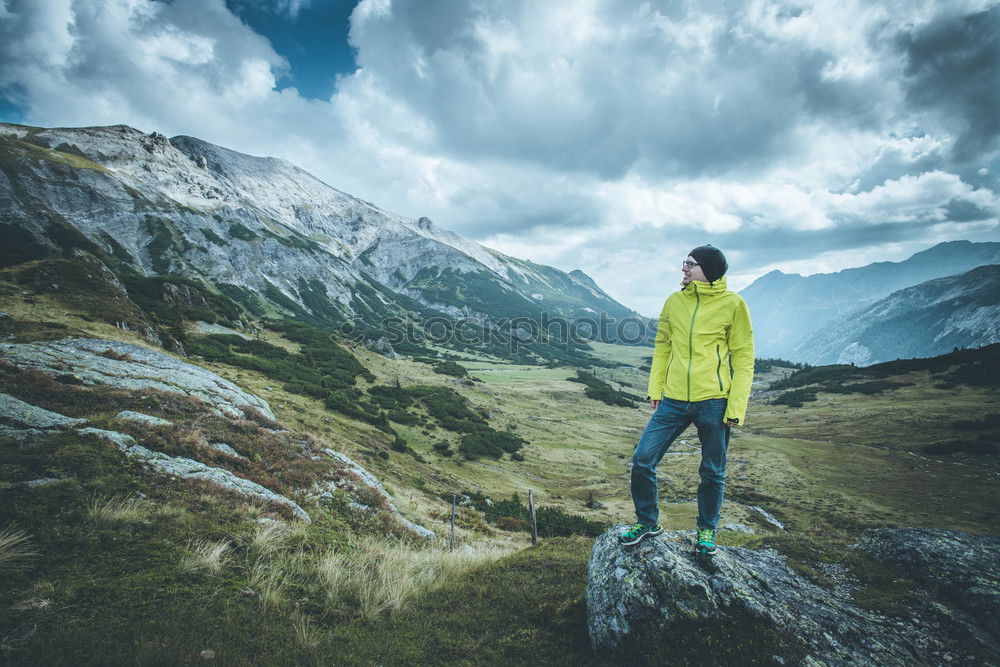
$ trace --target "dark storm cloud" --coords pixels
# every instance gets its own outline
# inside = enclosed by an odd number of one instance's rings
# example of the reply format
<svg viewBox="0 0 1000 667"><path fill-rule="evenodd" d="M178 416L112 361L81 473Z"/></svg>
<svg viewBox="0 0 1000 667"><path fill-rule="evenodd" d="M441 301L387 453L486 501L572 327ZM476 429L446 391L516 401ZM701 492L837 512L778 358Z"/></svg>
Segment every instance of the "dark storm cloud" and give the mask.
<svg viewBox="0 0 1000 667"><path fill-rule="evenodd" d="M810 7L733 3L645 3L637 7L607 2L590 3L580 15L518 0L473 3L417 0L389 5L354 22L350 38L359 51L359 65L432 127L435 146L455 158L513 160L615 180L630 172L661 177L725 176L758 171L810 149L802 129L830 128L882 133L911 115L900 103L898 43L908 52L907 87L912 104L974 115L957 151L964 155L976 140L995 134L997 85L986 91L987 79L996 75L997 9L966 17L952 11L891 41L884 37L896 7L832 8L822 3Z"/></svg>
<svg viewBox="0 0 1000 667"><path fill-rule="evenodd" d="M597 3L576 34L570 22L575 16L542 10L525 2L473 3L428 0L394 4L390 11L354 24L351 40L359 50L359 64L434 126L439 147L460 158L522 160L556 169L590 173L604 179L618 178L634 168L646 173L693 176L703 172L724 173L762 167L778 156L796 152L795 127L812 117L843 118L873 124L871 98L878 94L879 82L871 78L858 82L823 75L835 54L797 40L776 41L747 26L746 10L736 5L723 11L705 5L627 6L616 3ZM775 21L793 21L797 16L786 12Z"/></svg>
<svg viewBox="0 0 1000 667"><path fill-rule="evenodd" d="M946 15L937 20L898 37L906 59L907 99L913 106L942 114L942 125L960 130L951 156L958 163L980 161L997 150L1000 136L1000 7L994 6L988 10L964 16Z"/></svg>

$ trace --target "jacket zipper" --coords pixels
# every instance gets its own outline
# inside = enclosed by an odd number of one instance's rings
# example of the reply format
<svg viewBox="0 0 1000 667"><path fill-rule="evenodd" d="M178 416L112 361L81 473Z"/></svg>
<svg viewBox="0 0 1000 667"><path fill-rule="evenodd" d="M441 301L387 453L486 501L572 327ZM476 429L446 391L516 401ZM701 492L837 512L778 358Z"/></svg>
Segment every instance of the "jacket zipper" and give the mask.
<svg viewBox="0 0 1000 667"><path fill-rule="evenodd" d="M700 297L698 291L697 285L693 285L694 292L696 299L696 305L692 315L689 332L689 358L687 374L687 399L689 403L691 400L691 371L693 360L693 334L695 319L697 313L700 306Z"/></svg>
<svg viewBox="0 0 1000 667"><path fill-rule="evenodd" d="M724 391L723 390L723 385L721 377L721 360L720 345L718 344L716 345L717 359L717 376L719 387L720 392Z"/></svg>

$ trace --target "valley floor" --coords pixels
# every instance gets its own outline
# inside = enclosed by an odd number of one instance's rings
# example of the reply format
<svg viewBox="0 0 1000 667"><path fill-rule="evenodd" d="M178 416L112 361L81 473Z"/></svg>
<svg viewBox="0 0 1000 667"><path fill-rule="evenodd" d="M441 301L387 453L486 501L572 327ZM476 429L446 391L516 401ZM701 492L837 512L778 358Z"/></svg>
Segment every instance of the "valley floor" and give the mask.
<svg viewBox="0 0 1000 667"><path fill-rule="evenodd" d="M445 549L396 540L412 557L363 541L381 528L340 508L307 528L262 538L259 519L244 505L121 469L69 443L45 450L46 465L85 468L78 481L31 488L6 480L0 486L4 508L0 517L0 564L7 582L0 594L0 660L19 664L187 663L210 659L230 664L603 664L590 650L583 596L592 537L549 538L529 549L527 534L464 506L459 513L459 552L478 555L456 563ZM727 494L721 524L737 526L719 533L722 546L774 547L788 556L796 570L832 587L824 566L842 564L857 581L857 602L890 615L907 613L912 591L906 579L855 559L849 547L867 527L909 526L954 529L977 534L1000 534L995 498L1000 470L996 456L967 454L929 455L926 446L968 436L953 426L956 419L999 412L995 387L935 388L928 374L912 373L913 384L874 396L825 394L797 409L777 404L768 393L752 400L748 427L736 431L730 448ZM632 521L627 463L650 409L612 407L585 397L570 368L509 367L493 359L467 363L475 382L445 380L427 365L355 351L380 385L450 384L499 429L510 429L528 441L523 461L462 458L437 454L433 444L455 436L436 427L395 426L414 452L376 456L378 431L325 409L320 401L287 392L263 374L212 362L203 365L269 401L279 422L296 432L313 435L365 462L384 481L406 515L446 537L452 492L478 493L498 501L532 490L539 504L607 525ZM700 628L695 642L667 643L616 659L698 665L706 650L723 661L795 654L785 640L751 624ZM668 529L694 528L698 441L693 430L683 434L661 465L661 502ZM601 354L634 361L632 368L594 369L600 378L630 393L643 394L642 348L603 348ZM412 585L394 599L361 583L382 580L391 561ZM27 449L3 469L35 466ZM370 557L369 569L352 569L351 553ZM336 578L339 571L356 573L350 583ZM103 515L101 506L119 502Z"/></svg>

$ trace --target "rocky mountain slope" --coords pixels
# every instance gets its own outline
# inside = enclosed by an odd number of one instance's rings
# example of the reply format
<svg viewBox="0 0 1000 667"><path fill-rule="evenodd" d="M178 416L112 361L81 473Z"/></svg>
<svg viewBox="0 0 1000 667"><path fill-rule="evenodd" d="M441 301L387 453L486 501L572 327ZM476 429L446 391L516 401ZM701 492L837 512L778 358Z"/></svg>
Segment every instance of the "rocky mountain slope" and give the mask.
<svg viewBox="0 0 1000 667"><path fill-rule="evenodd" d="M866 365L898 358L938 356L955 348L978 347L1000 342L1000 265L986 265L960 275L941 278L900 290L843 319L830 323L819 332L796 346L792 357L803 359L813 364L848 363Z"/></svg>
<svg viewBox="0 0 1000 667"><path fill-rule="evenodd" d="M757 356L789 359L793 361L816 363L819 357L801 356L805 346L832 322L839 322L898 290L934 279L963 273L979 266L1000 263L1000 243L974 243L966 241L954 241L940 244L916 254L902 262L881 262L833 273L816 274L805 277L775 270L759 278L741 292L751 311L754 323ZM820 354L819 350L810 347L810 354ZM892 354L891 358L905 355L901 352ZM823 351L822 358L828 358L829 354Z"/></svg>
<svg viewBox="0 0 1000 667"><path fill-rule="evenodd" d="M618 320L636 315L610 297L582 272L567 273L504 255L437 227L427 218L407 219L334 189L287 161L244 155L194 138L144 134L127 126L45 129L0 123L0 229L11 242L0 255L4 265L63 254L77 246L97 255L114 269L149 276L174 275L199 280L257 312L292 315L334 326L351 321L376 329L385 318L415 312L424 317L470 318L481 323L517 317L591 317L603 312Z"/></svg>

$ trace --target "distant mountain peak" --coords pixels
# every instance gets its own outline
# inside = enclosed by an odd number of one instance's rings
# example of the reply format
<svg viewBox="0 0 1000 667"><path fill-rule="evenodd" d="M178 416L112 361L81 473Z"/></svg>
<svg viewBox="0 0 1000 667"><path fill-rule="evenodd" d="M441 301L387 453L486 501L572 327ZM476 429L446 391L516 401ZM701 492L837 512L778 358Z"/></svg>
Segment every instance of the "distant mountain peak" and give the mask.
<svg viewBox="0 0 1000 667"><path fill-rule="evenodd" d="M804 276L773 271L759 278L740 292L749 306L754 323L758 355L814 363L820 351L809 342L821 336L826 329L896 291L931 280L966 272L978 266L1000 262L1000 242L971 242L967 240L956 240L937 244L898 262L883 261L830 273L821 273Z"/></svg>

